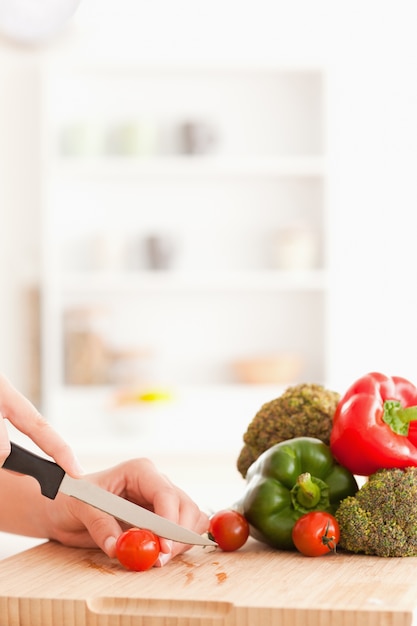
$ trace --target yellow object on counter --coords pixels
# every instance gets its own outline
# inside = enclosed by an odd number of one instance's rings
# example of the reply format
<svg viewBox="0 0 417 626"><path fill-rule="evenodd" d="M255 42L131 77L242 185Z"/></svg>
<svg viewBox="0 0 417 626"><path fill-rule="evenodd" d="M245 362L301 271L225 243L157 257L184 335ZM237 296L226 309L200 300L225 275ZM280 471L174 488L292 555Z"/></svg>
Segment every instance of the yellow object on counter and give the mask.
<svg viewBox="0 0 417 626"><path fill-rule="evenodd" d="M174 395L170 390L154 388L146 388L148 389L136 390L126 390L118 391L116 395L115 402L116 406L122 406L141 403L146 403L165 402L173 400Z"/></svg>

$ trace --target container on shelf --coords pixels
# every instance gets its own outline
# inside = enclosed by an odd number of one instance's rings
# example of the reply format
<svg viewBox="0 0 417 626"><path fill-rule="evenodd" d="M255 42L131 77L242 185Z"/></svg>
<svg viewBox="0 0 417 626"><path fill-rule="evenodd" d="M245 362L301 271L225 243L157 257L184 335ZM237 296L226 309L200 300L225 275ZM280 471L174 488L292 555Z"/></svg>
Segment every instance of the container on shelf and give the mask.
<svg viewBox="0 0 417 626"><path fill-rule="evenodd" d="M144 239L145 256L148 268L152 270L164 270L171 269L175 261L177 249L177 244L175 238L169 234L159 233L147 235Z"/></svg>
<svg viewBox="0 0 417 626"><path fill-rule="evenodd" d="M86 119L71 121L61 127L58 138L59 146L59 150L62 156L67 157L94 157L101 156L105 149L105 134L103 126L97 121Z"/></svg>
<svg viewBox="0 0 417 626"><path fill-rule="evenodd" d="M179 144L180 152L187 155L204 155L213 153L217 148L219 141L219 132L215 124L205 120L190 120L185 121L179 125Z"/></svg>
<svg viewBox="0 0 417 626"><path fill-rule="evenodd" d="M293 383L298 379L302 371L303 363L303 359L299 354L285 353L280 354L253 356L234 360L232 366L238 381L247 384L274 384L281 385Z"/></svg>
<svg viewBox="0 0 417 626"><path fill-rule="evenodd" d="M270 256L271 266L276 269L289 270L308 270L317 268L319 260L318 238L313 229L307 226L299 225L290 225L278 230L270 237Z"/></svg>
<svg viewBox="0 0 417 626"><path fill-rule="evenodd" d="M153 353L151 349L143 347L143 348L132 346L123 348L108 348L109 358L109 363L108 380L110 384L116 385L137 384L147 380L152 377L153 365Z"/></svg>
<svg viewBox="0 0 417 626"><path fill-rule="evenodd" d="M158 150L158 128L152 121L137 119L126 119L116 122L109 123L106 134L105 151L108 155L120 156L141 157L155 155Z"/></svg>
<svg viewBox="0 0 417 626"><path fill-rule="evenodd" d="M66 385L103 385L108 383L109 355L105 338L100 326L103 313L100 309L88 307L65 310L63 322L64 342L64 380Z"/></svg>

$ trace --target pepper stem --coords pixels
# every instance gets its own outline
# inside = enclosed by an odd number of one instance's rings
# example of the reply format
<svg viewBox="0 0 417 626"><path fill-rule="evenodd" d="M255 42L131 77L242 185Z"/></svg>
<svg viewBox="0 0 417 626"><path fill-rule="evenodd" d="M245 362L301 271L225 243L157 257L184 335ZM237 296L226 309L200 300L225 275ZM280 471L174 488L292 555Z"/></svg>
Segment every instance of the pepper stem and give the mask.
<svg viewBox="0 0 417 626"><path fill-rule="evenodd" d="M417 406L408 407L404 408L399 401L391 400L386 400L384 403L384 410L382 418L385 423L389 426L394 433L404 436L407 436L409 431L409 425L411 421L417 420Z"/></svg>
<svg viewBox="0 0 417 626"><path fill-rule="evenodd" d="M297 491L297 499L300 505L307 508L313 508L317 505L320 500L321 496L321 490L319 486L313 481L310 473L306 472L299 475L297 479L298 490Z"/></svg>

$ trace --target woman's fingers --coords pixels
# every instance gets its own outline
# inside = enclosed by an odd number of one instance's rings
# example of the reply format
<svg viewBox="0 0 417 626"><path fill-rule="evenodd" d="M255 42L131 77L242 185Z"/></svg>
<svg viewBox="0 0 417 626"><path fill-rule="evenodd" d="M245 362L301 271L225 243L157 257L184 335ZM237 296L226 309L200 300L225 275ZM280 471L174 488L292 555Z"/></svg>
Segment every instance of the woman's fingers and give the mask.
<svg viewBox="0 0 417 626"><path fill-rule="evenodd" d="M158 471L152 462L147 459L135 459L123 463L109 470L95 474L89 478L102 487L154 511L156 514L201 534L208 530L208 516L202 512L194 501L183 491L171 483L169 479ZM80 514L92 537L103 550L111 557L115 555L115 541L122 531L119 524L112 518L89 507L89 511L82 510ZM176 542L160 537L162 564L175 555L188 549L191 545Z"/></svg>
<svg viewBox="0 0 417 626"><path fill-rule="evenodd" d="M10 453L10 445L8 433L6 425L3 419L0 419L0 465L2 466Z"/></svg>
<svg viewBox="0 0 417 626"><path fill-rule="evenodd" d="M4 377L0 377L0 413L3 418L7 419L21 432L29 437L35 444L73 476L79 476L83 471L70 446L53 428L30 401L14 388L12 384ZM3 420L1 420L0 429L0 461L4 462L10 451L10 446L8 432Z"/></svg>

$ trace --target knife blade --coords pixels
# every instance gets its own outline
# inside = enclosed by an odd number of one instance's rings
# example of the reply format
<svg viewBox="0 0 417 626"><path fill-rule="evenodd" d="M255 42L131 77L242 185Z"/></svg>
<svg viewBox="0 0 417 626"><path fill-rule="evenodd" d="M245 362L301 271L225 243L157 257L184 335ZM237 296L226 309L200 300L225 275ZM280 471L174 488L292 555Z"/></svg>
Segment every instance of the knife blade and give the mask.
<svg viewBox="0 0 417 626"><path fill-rule="evenodd" d="M50 460L42 457L22 447L11 441L11 452L3 464L3 468L22 474L30 475L37 480L40 485L42 495L54 500L59 491L60 492L77 499L113 516L129 525L150 530L159 536L179 542L192 545L213 546L218 545L206 536L201 535L160 516L149 510L112 493L82 478L74 478L65 473L62 467Z"/></svg>

